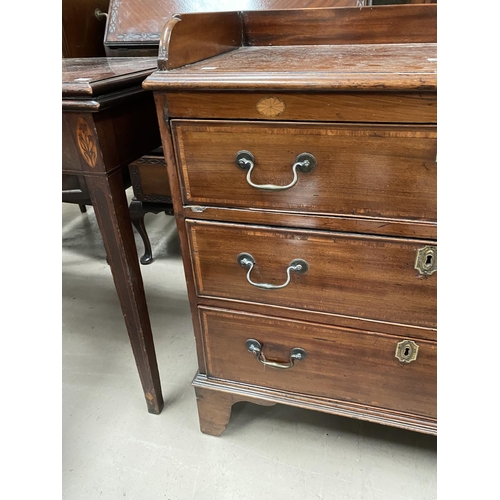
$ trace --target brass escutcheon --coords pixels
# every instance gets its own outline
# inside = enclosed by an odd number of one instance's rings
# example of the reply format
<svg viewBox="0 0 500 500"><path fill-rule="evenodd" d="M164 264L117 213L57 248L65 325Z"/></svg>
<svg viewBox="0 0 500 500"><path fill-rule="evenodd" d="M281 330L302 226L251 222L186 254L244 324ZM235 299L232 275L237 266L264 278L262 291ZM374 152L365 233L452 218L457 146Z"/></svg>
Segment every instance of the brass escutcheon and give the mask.
<svg viewBox="0 0 500 500"><path fill-rule="evenodd" d="M430 275L437 271L437 246L425 246L422 248L418 249L414 268L418 270L420 274L425 275Z"/></svg>
<svg viewBox="0 0 500 500"><path fill-rule="evenodd" d="M405 340L398 343L396 347L395 356L400 362L405 363L409 363L416 360L418 352L419 347L414 341L410 340Z"/></svg>

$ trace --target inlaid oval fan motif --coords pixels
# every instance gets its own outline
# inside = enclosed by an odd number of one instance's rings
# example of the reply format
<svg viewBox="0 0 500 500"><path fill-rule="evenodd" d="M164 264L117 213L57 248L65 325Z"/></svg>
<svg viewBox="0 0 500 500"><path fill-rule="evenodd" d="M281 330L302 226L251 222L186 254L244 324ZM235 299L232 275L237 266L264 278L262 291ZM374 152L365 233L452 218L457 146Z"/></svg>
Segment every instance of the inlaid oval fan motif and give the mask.
<svg viewBox="0 0 500 500"><path fill-rule="evenodd" d="M265 116L270 117L274 117L280 115L285 109L285 105L284 101L279 98L270 96L262 99L257 103L256 107L259 113Z"/></svg>

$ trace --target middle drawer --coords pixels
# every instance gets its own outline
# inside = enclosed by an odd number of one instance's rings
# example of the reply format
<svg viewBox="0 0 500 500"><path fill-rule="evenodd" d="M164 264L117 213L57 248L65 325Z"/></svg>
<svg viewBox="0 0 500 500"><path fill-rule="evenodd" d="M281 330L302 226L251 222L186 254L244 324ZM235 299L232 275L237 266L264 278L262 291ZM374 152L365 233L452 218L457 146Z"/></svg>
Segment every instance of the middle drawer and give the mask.
<svg viewBox="0 0 500 500"><path fill-rule="evenodd" d="M436 327L436 275L432 270L437 258L436 247L424 241L369 236L321 231L312 231L186 220L192 256L197 294L201 296L232 299L315 311L401 324L432 328ZM425 275L415 268L417 259L424 272L433 272Z"/></svg>

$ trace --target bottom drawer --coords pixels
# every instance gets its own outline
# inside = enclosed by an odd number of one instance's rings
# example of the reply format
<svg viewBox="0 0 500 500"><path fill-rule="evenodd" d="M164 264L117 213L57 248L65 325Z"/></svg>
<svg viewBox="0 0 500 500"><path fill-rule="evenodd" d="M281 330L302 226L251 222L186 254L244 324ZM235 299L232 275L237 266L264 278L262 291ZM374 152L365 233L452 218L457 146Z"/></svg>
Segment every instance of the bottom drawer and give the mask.
<svg viewBox="0 0 500 500"><path fill-rule="evenodd" d="M402 343L409 339L383 334L316 324L312 323L210 308L200 308L206 354L207 377L227 380L290 392L322 397L393 410L432 418L436 418L437 347L435 342L418 339L411 343ZM291 364L293 348L302 349L290 368L283 369ZM278 363L282 368L267 365L263 363ZM410 361L412 354L416 349L416 360ZM396 356L397 351L404 361L400 361Z"/></svg>

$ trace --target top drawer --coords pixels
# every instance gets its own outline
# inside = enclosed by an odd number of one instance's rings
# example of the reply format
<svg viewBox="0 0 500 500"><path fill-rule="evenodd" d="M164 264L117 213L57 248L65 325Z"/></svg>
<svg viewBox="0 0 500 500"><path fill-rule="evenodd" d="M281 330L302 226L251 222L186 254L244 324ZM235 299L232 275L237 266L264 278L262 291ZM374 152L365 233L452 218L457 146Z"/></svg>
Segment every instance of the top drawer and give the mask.
<svg viewBox="0 0 500 500"><path fill-rule="evenodd" d="M426 125L413 126L395 125L348 125L325 123L287 123L220 121L172 120L174 140L183 188L183 203L232 207L274 209L293 212L318 213L409 220L436 221L436 127ZM317 164L312 171L303 174L297 166L297 182L286 189L278 189L294 183L294 164L302 153L312 154ZM239 151L250 152L254 160L250 173L237 165L236 158ZM242 166L251 167L246 160Z"/></svg>

